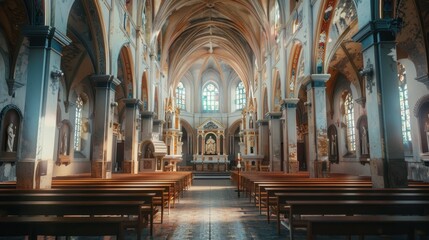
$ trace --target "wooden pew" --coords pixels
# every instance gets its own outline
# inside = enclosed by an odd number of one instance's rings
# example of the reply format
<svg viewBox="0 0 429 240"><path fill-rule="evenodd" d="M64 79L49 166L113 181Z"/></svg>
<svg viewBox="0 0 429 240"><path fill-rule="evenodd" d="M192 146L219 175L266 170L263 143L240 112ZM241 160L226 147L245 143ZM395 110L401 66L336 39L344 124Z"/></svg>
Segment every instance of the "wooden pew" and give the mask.
<svg viewBox="0 0 429 240"><path fill-rule="evenodd" d="M131 221L126 217L60 217L33 216L29 217L0 217L0 236L24 236L28 235L31 240L36 240L38 235L53 236L103 236L112 235L117 237L117 239L121 240L125 239L124 234L125 228L135 225L133 221Z"/></svg>
<svg viewBox="0 0 429 240"><path fill-rule="evenodd" d="M382 216L310 216L305 218L307 225L307 240L313 240L318 235L344 235L348 236L353 235L358 235L362 236L367 235L407 235L409 239L417 239L416 232L427 237L429 233L429 216L394 216L384 215Z"/></svg>
<svg viewBox="0 0 429 240"><path fill-rule="evenodd" d="M262 213L262 199L266 197L267 193L263 191L262 190L268 187L284 187L303 188L301 189L318 187L343 188L357 187L362 188L370 188L371 186L367 184L362 184L353 182L349 183L348 182L342 183L344 182L331 181L325 180L327 181L311 182L306 183L298 182L299 183L291 182L280 182L270 183L262 182L264 183L257 182L256 184L258 190L258 194L256 195L255 193L255 203L258 205L260 213Z"/></svg>
<svg viewBox="0 0 429 240"><path fill-rule="evenodd" d="M287 204L287 201L293 200L297 200L298 196L302 200L312 200L318 197L317 194L324 195L330 195L335 196L335 194L345 194L342 196L347 196L347 194L368 194L374 196L369 196L369 198L383 198L383 195L387 195L391 198L393 198L389 195L398 194L398 200L426 200L429 194L429 189L413 188L385 188L381 189L367 188L362 188L356 187L352 188L324 187L311 187L307 188L287 187L269 187L264 190L268 193L263 201L266 205L267 220L269 223L271 214L270 211L272 207L275 214L278 208L277 204L278 198L281 203ZM352 198L353 195L348 197L348 198Z"/></svg>
<svg viewBox="0 0 429 240"><path fill-rule="evenodd" d="M0 190L0 201L25 201L29 200L48 201L71 201L88 200L95 201L99 200L103 201L107 199L113 201L125 201L129 200L146 202L148 207L152 202L153 208L146 207L146 209L151 216L153 218L157 212L156 206L160 205L155 199L159 197L161 199L160 202L164 202L164 188L95 188L91 189L87 188L74 188L72 189L52 189L24 190L20 189L4 190ZM164 204L160 204L161 212L161 223L163 222ZM153 198L151 194L155 194Z"/></svg>
<svg viewBox="0 0 429 240"><path fill-rule="evenodd" d="M137 216L137 233L139 238L141 237L141 233L143 226L143 220L142 209L144 201L104 201L100 200L92 201L36 201L0 201L0 216L7 216L13 215L24 216L43 216L50 215L59 216L70 215L79 216L86 215L90 216L99 215L132 215ZM154 234L152 227L150 230L150 235ZM151 194L152 198L156 194ZM150 220L152 225L153 221L154 220Z"/></svg>
<svg viewBox="0 0 429 240"><path fill-rule="evenodd" d="M387 215L429 215L429 201L425 200L415 200L411 201L407 200L360 200L362 201L355 200L351 201L345 200L334 200L320 201L315 200L311 201L288 201L289 209L289 215L288 215L290 239L294 239L294 228L297 226L303 227L307 224L301 221L297 221L293 216L310 215L323 215L327 214L332 215ZM280 233L280 222L279 220L277 226L279 235Z"/></svg>

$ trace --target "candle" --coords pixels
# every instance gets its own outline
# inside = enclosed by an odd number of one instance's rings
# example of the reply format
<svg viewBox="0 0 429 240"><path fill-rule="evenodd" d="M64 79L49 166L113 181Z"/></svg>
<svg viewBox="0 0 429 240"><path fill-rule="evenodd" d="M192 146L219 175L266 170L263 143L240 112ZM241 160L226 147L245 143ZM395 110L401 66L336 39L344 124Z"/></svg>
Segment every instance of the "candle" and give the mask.
<svg viewBox="0 0 429 240"><path fill-rule="evenodd" d="M237 156L238 159L240 159L240 153L238 153Z"/></svg>

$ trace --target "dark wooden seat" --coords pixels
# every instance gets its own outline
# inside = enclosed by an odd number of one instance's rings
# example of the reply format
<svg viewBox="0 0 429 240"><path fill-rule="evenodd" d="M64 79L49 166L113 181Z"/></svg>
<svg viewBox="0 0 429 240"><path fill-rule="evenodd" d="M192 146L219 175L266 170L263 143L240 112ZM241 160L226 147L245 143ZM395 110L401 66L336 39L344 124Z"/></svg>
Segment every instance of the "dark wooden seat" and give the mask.
<svg viewBox="0 0 429 240"><path fill-rule="evenodd" d="M335 200L319 201L289 201L288 204L289 209L288 220L288 224L290 236L290 239L294 239L294 227L306 227L306 222L301 219L295 217L305 215L411 215L422 216L429 215L429 201L423 200L375 200ZM280 235L280 218L277 223L278 232Z"/></svg>
<svg viewBox="0 0 429 240"><path fill-rule="evenodd" d="M85 215L89 216L102 215L100 216L111 215L128 215L137 216L136 220L137 222L137 231L140 237L144 221L144 216L147 212L150 223L150 233L152 236L153 230L153 226L152 205L150 205L150 209L148 212L143 201L119 201L99 200L91 201L87 200L77 201L44 201L31 200L27 201L0 201L0 216L44 216L48 215L59 216L81 216ZM150 194L152 198L156 194Z"/></svg>
<svg viewBox="0 0 429 240"><path fill-rule="evenodd" d="M49 217L43 216L27 216L25 217L0 217L0 236L28 236L32 240L36 240L38 235L53 236L106 236L111 235L115 236L120 240L124 239L124 233L125 229L131 226L135 227L135 223L126 217L60 217L51 216Z"/></svg>
<svg viewBox="0 0 429 240"><path fill-rule="evenodd" d="M407 235L408 239L417 239L416 233L427 238L429 231L429 216L394 216L384 215L380 216L377 215L373 216L310 216L305 218L307 225L307 240L313 240L318 235L327 235L331 236L338 235L344 235L348 236L353 235L358 235L362 236L369 235Z"/></svg>

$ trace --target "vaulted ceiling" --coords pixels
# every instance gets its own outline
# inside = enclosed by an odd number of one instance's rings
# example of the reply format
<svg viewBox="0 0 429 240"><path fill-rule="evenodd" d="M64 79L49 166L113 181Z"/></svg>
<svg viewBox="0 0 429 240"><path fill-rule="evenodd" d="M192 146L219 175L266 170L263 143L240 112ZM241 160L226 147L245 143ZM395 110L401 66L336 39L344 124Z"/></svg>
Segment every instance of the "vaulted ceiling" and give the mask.
<svg viewBox="0 0 429 240"><path fill-rule="evenodd" d="M247 80L253 80L253 62L261 62L261 54L264 50L269 36L269 26L267 15L270 0L169 0L162 2L154 20L154 32L160 33L154 41L160 41L162 50L161 65L164 69L168 69L169 77L173 85L177 84L181 77L193 67L198 68L210 62L214 62L218 66L226 64L233 68L245 85L249 86Z"/></svg>

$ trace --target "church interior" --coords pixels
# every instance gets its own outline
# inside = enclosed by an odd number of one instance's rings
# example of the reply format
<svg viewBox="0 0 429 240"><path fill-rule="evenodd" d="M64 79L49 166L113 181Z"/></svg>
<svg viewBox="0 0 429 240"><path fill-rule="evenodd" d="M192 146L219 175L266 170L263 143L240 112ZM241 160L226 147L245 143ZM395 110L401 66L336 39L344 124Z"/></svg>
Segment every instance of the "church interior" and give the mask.
<svg viewBox="0 0 429 240"><path fill-rule="evenodd" d="M307 199L336 200L336 210L347 200L364 200L335 195L333 188L342 187L345 192L365 188L365 199L383 200L385 206L394 200L412 200L417 202L404 207L415 218L387 220L368 218L365 223L350 216L350 222L364 227L368 235L373 235L370 225L378 222L401 223L407 237L411 232L427 237L429 226L429 80L429 1L424 0L48 0L0 0L0 200L0 226L4 229L16 229L20 226L40 226L22 235L68 235L44 229L48 218L24 220L18 216L12 221L10 215L32 215L25 205L17 205L16 201L31 200L33 204L40 199L60 202L70 200L58 213L43 205L33 215L68 215L71 207L75 213L86 212L70 201L84 196L99 202L90 215L125 215L114 211L104 214L105 209L128 209L131 201L143 198L146 204L137 215L137 238L161 239L262 239L266 236L294 238L295 230L289 199L283 200L283 193L271 191L272 187L298 188L317 187L329 188L330 196L316 195ZM124 218L103 218L90 219L81 217L74 219L82 231L72 234L109 235L119 224L123 230ZM197 205L205 201L200 210L211 209L208 220L209 230L203 225L184 238L185 226L179 226L176 220L186 221L197 216L188 212L191 200ZM307 228L321 235L335 235L345 220L329 219L336 229L321 225L329 220L309 219ZM239 208L252 212L255 221L270 221L266 228L258 228L259 224L241 219ZM105 194L118 205L110 206L97 194ZM228 237L216 235L215 229L227 229ZM144 196L131 192L131 188L143 188ZM313 239L309 230L296 236ZM0 230L0 236L19 235L5 230ZM57 224L71 220L63 217L54 219ZM128 188L129 199L118 197ZM311 207L326 209L319 202ZM238 221L234 228L225 223ZM390 225L384 229L388 233L394 227ZM230 203L232 210L221 209ZM386 214L373 210L372 215ZM398 193L411 195L402 198ZM117 239L123 239L120 230Z"/></svg>

